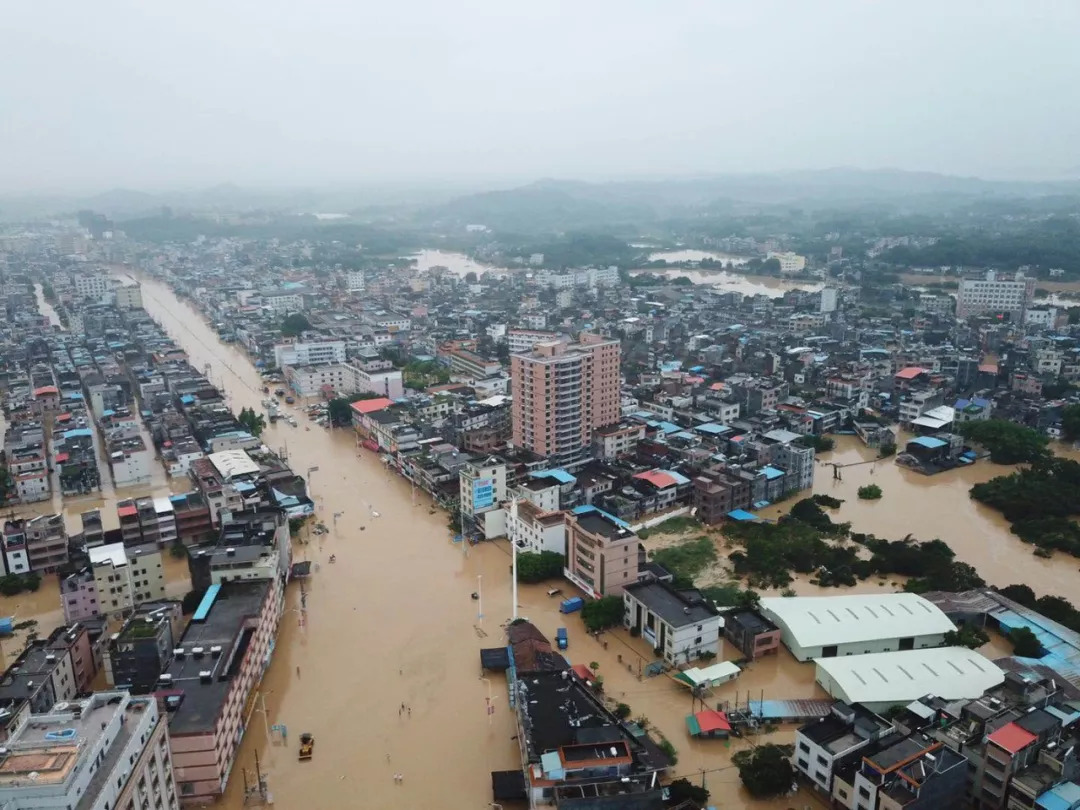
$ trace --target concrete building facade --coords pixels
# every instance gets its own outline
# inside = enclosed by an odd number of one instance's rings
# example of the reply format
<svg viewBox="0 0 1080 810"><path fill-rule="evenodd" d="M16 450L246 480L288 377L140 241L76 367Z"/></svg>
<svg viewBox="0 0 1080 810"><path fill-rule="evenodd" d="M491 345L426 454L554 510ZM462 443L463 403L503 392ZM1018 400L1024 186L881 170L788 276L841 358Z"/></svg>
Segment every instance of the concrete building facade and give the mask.
<svg viewBox="0 0 1080 810"><path fill-rule="evenodd" d="M512 390L512 444L564 465L579 462L587 455L595 430L618 422L620 414L620 342L583 332L578 343L537 343L529 354L511 355Z"/></svg>

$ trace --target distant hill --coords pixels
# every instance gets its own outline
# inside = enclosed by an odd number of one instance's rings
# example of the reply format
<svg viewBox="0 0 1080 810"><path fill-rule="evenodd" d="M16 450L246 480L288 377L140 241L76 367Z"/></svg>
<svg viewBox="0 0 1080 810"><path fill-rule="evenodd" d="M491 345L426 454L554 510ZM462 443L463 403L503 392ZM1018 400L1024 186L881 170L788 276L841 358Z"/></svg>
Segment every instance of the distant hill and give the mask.
<svg viewBox="0 0 1080 810"><path fill-rule="evenodd" d="M434 222L473 223L484 224L495 229L519 232L571 229L621 223L643 223L667 218L692 216L706 209L711 211L769 205L832 206L954 199L1031 197L1080 194L1079 181L1047 182L990 181L978 178L885 169L871 171L843 168L775 173L713 175L700 177L594 183L547 179L513 189L467 195L424 211L422 216Z"/></svg>

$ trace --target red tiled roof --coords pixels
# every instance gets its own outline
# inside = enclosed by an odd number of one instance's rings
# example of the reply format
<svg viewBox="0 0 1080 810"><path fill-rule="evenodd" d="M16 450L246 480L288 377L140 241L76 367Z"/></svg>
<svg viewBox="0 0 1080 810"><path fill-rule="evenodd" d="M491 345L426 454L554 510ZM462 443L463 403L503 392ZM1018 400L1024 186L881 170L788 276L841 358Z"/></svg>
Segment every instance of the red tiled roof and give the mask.
<svg viewBox="0 0 1080 810"><path fill-rule="evenodd" d="M1015 723L1011 722L989 735L988 740L1009 752L1014 754L1038 739L1036 736Z"/></svg>
<svg viewBox="0 0 1080 810"><path fill-rule="evenodd" d="M118 507L117 512L119 517L125 517L132 516L137 514L137 507L133 505L129 505L131 506Z"/></svg>
<svg viewBox="0 0 1080 810"><path fill-rule="evenodd" d="M732 726L723 712L712 710L706 710L696 714L695 716L702 733L708 733L719 730L730 731Z"/></svg>
<svg viewBox="0 0 1080 810"><path fill-rule="evenodd" d="M909 380L914 379L920 375L927 372L925 368L911 366L913 367L907 367L899 371L895 375L895 377Z"/></svg>
<svg viewBox="0 0 1080 810"><path fill-rule="evenodd" d="M66 462L69 458L69 453L58 453L55 457L55 461L59 463Z"/></svg>
<svg viewBox="0 0 1080 810"><path fill-rule="evenodd" d="M633 475L634 478L647 481L658 488L664 488L677 485L677 480L665 472L658 470L650 470Z"/></svg>
<svg viewBox="0 0 1080 810"><path fill-rule="evenodd" d="M35 398L43 395L54 394L58 394L59 392L57 386L46 385L48 386L42 386L34 390L34 394Z"/></svg>
<svg viewBox="0 0 1080 810"><path fill-rule="evenodd" d="M355 412L365 414L375 412L386 408L394 403L388 398L381 398L362 400L350 404L350 406Z"/></svg>

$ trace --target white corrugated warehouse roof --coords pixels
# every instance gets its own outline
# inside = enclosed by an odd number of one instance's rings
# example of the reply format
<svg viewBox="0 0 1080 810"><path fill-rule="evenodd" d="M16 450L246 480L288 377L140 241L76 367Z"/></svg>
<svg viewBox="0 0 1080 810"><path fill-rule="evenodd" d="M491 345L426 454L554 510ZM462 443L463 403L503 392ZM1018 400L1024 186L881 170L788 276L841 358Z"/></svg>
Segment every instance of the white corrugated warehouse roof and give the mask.
<svg viewBox="0 0 1080 810"><path fill-rule="evenodd" d="M895 593L888 594L844 595L832 597L774 597L760 599L760 606L770 620L787 630L800 647L809 648L891 638L898 638L947 633L956 627L939 608L917 594Z"/></svg>
<svg viewBox="0 0 1080 810"><path fill-rule="evenodd" d="M962 647L942 647L923 649L814 659L817 669L817 680L832 696L852 702L869 703L906 703L929 694L948 700L973 699L1003 682L1005 673L992 662L975 651Z"/></svg>
<svg viewBox="0 0 1080 810"><path fill-rule="evenodd" d="M260 469L259 465L251 459L246 451L238 449L212 453L208 457L221 476L227 480L237 476L258 473Z"/></svg>

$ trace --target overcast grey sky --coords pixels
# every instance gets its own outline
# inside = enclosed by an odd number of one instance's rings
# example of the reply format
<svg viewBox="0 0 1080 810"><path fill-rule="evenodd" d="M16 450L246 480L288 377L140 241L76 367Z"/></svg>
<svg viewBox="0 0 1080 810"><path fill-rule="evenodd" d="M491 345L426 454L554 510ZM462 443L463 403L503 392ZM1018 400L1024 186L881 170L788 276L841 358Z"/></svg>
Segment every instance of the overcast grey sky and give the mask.
<svg viewBox="0 0 1080 810"><path fill-rule="evenodd" d="M0 191L97 190L120 186L151 190L232 182L248 185L349 185L370 180L586 178L844 166L904 168L992 176L1042 173L1080 167L1080 47L1080 0L748 0L744 2L663 0L350 0L56 0L4 3L0 27Z"/></svg>

